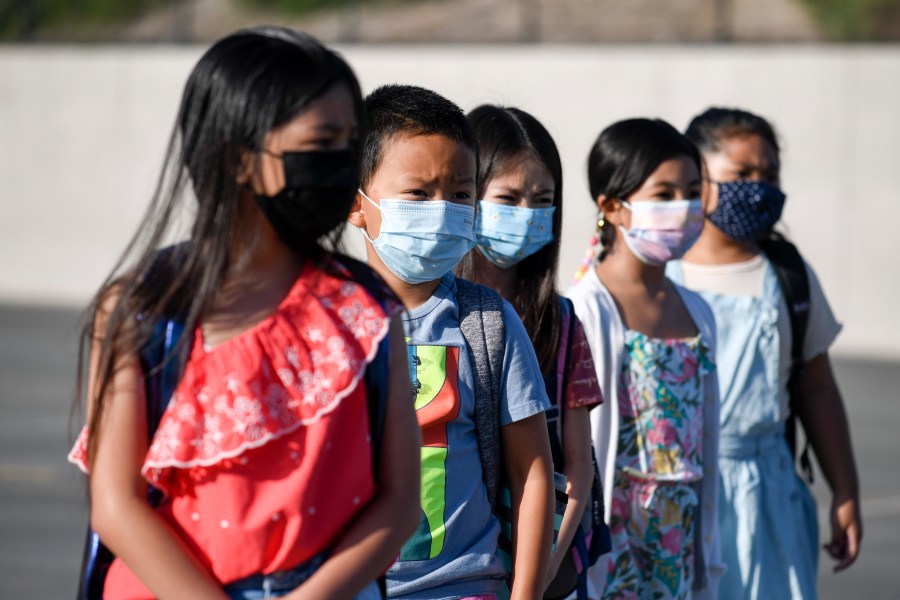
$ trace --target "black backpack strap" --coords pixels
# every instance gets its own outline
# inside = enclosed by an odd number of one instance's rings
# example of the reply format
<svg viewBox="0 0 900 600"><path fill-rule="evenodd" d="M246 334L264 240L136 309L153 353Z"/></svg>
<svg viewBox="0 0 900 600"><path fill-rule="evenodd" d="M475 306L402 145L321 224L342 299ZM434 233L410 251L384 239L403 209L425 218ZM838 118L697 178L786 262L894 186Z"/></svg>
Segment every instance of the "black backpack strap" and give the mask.
<svg viewBox="0 0 900 600"><path fill-rule="evenodd" d="M475 423L484 481L491 506L496 509L502 469L500 430L500 384L505 346L505 329L503 321L503 302L499 294L489 288L456 278L461 332L466 341L474 377Z"/></svg>
<svg viewBox="0 0 900 600"><path fill-rule="evenodd" d="M792 335L790 376L788 383L790 413L786 427L786 437L792 454L797 455L797 423L799 416L799 406L802 392L800 383L804 364L803 350L809 318L810 304L810 286L805 264L796 246L781 236L775 235L758 243L774 269L787 305ZM809 442L807 438L799 457L801 471L809 482L813 483L813 471L809 456Z"/></svg>
<svg viewBox="0 0 900 600"><path fill-rule="evenodd" d="M383 436L388 388L389 337L385 336L379 343L378 351L371 363L367 366L364 377L367 395L367 403L372 444L373 473L377 479L379 464L378 460ZM376 272L365 264L349 257L341 256L338 262L349 274L352 280L363 287L379 304L387 315L389 302L394 301L400 306L400 302Z"/></svg>
<svg viewBox="0 0 900 600"><path fill-rule="evenodd" d="M389 368L389 353L390 343L389 336L385 335L379 343L377 352L365 371L364 382L366 390L371 444L373 476L377 484L380 461L380 450L382 445L388 394ZM386 315L388 311L388 300L394 298L388 287L368 266L353 260L341 261L351 274L354 280L365 288L381 306ZM386 580L382 574L377 580L382 599L387 597Z"/></svg>
<svg viewBox="0 0 900 600"><path fill-rule="evenodd" d="M373 467L373 473L377 479L378 474L380 450L383 438L388 388L388 363L389 339L386 335L379 343L379 347L376 355L366 369L364 377L367 396L367 403L370 429Z"/></svg>

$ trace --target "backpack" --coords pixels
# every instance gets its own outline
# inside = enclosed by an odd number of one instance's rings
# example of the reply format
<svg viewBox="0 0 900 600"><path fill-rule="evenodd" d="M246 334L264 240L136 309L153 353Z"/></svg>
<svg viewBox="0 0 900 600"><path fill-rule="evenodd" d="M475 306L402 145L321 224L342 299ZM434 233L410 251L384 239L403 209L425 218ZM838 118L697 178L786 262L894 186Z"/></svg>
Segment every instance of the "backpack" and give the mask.
<svg viewBox="0 0 900 600"><path fill-rule="evenodd" d="M459 306L460 328L469 349L469 355L473 370L475 405L475 422L483 476L489 500L501 525L501 531L498 541L498 553L509 570L512 565L512 511L509 490L503 485L499 423L500 390L506 339L503 318L503 300L494 290L457 278L457 301ZM584 531L575 534L584 540L585 553L581 560L583 564L593 564L599 555L609 551L608 547L603 551L604 540L609 541L608 527L605 536L601 533L592 537L590 547ZM566 506L565 477L554 472L555 495L554 546ZM590 504L585 513L590 509L592 523L595 514L599 514L599 522L603 522L602 488L599 484L599 475L595 473L595 483ZM499 598L508 597L508 587L502 587L498 594ZM569 318L566 327L574 328L574 319ZM568 360L568 342L564 350Z"/></svg>
<svg viewBox="0 0 900 600"><path fill-rule="evenodd" d="M786 440L793 456L797 456L797 423L799 416L799 404L802 392L800 382L804 364L803 349L809 319L810 303L810 294L809 279L804 262L795 245L776 232L769 237L758 242L760 247L773 267L780 285L788 310L792 336L790 376L788 382L790 412L786 426ZM811 485L814 477L809 454L810 445L807 437L799 457L800 470Z"/></svg>
<svg viewBox="0 0 900 600"><path fill-rule="evenodd" d="M548 599L565 598L575 591L577 600L587 599L587 568L595 564L599 557L611 551L611 533L603 518L605 510L601 480L593 446L591 452L594 475L589 498L581 523L553 581L549 584L544 596ZM563 404L568 383L568 368L571 358L571 346L575 327L574 307L568 298L560 297L562 326L556 370L545 374L545 384L552 407L546 412L551 448L555 470L563 471L565 467L565 456L562 442L564 413Z"/></svg>
<svg viewBox="0 0 900 600"><path fill-rule="evenodd" d="M184 332L184 321L180 317L164 318L155 326L153 334L145 347L141 349L140 360L145 379L147 409L148 439L152 439L164 412L180 380L187 359L188 345L177 345ZM385 418L388 377L388 355L389 339L386 335L379 343L376 355L365 371L364 379L367 395L368 414L372 443L373 476L377 481L379 456ZM85 543L78 585L77 600L102 600L106 576L115 557L92 529L89 522ZM341 264L351 273L353 279L377 299L384 309L389 296L383 283L364 264L342 256ZM152 486L148 486L148 503L155 508L162 499L162 492ZM152 270L158 270L157 266L170 255L173 247L160 251ZM382 576L378 581L382 597L386 597L385 581ZM180 349L178 357L172 354Z"/></svg>
<svg viewBox="0 0 900 600"><path fill-rule="evenodd" d="M181 319L164 319L158 323L149 342L140 353L141 370L149 374L145 381L147 404L147 419L149 440L153 436L168 402L174 392L181 375L185 361L169 359L176 348L184 330L184 325ZM100 600L103 596L103 589L107 573L115 557L88 524L78 587L77 600ZM148 503L155 508L162 499L162 493L152 486L148 486Z"/></svg>

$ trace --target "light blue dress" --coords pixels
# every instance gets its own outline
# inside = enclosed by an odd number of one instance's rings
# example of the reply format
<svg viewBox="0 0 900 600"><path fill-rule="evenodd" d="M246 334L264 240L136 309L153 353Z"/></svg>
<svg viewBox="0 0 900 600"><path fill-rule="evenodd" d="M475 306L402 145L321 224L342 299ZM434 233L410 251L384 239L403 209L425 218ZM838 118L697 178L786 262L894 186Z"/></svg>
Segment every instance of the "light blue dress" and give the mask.
<svg viewBox="0 0 900 600"><path fill-rule="evenodd" d="M783 359L777 325L782 294L774 269L767 264L762 294L759 298L699 292L712 308L716 320L718 343L716 359L721 397L719 461L720 484L719 523L722 558L728 569L720 581L719 596L720 600L763 599L815 599L818 546L818 533L815 503L807 487L796 474L793 459L784 437L787 381L779 381L780 364ZM670 263L666 274L677 283L683 280L681 263Z"/></svg>

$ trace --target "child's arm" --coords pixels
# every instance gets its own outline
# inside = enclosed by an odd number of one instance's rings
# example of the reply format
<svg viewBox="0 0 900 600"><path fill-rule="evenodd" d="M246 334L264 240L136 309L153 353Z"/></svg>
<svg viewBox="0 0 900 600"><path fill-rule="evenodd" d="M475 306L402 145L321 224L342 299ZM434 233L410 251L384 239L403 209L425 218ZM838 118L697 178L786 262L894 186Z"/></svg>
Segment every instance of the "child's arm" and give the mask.
<svg viewBox="0 0 900 600"><path fill-rule="evenodd" d="M550 451L545 414L541 412L501 427L502 450L511 494L513 514L513 580L511 592L512 600L532 599L536 600L542 598L546 585L545 581L552 538L553 500L552 460Z"/></svg>
<svg viewBox="0 0 900 600"><path fill-rule="evenodd" d="M859 485L847 419L842 399L836 383L827 353L822 353L805 364L801 383L801 405L799 409L799 416L818 460L822 471L832 490L831 522L832 532L831 541L824 546L831 556L838 561L834 568L835 573L850 566L856 559L863 533L859 497Z"/></svg>
<svg viewBox="0 0 900 600"><path fill-rule="evenodd" d="M286 597L308 600L319 599L350 598L383 573L391 564L408 538L414 533L420 518L420 432L415 414L401 320L397 317L391 322L389 358L389 391L379 463L379 475L376 485L376 495L345 530L330 557L307 582Z"/></svg>
<svg viewBox="0 0 900 600"><path fill-rule="evenodd" d="M553 580L582 520L583 514L588 502L594 475L591 457L591 430L587 406L575 408L564 407L563 428L563 444L565 459L565 474L567 478L567 487L568 501L557 540L557 550L551 555L547 579L547 585Z"/></svg>
<svg viewBox="0 0 900 600"><path fill-rule="evenodd" d="M101 436L91 467L90 487L91 505L91 525L111 551L120 558L155 595L162 598L225 599L225 595L216 581L163 522L147 502L147 486L140 473L141 467L148 448L144 378L137 356L130 354L119 359L106 392L104 413L97 433ZM100 345L96 340L92 346L88 392L88 398L92 398L98 382L96 376ZM101 339L105 326L100 322L94 340ZM100 311L111 310L115 300L111 298ZM98 322L103 318L98 312Z"/></svg>

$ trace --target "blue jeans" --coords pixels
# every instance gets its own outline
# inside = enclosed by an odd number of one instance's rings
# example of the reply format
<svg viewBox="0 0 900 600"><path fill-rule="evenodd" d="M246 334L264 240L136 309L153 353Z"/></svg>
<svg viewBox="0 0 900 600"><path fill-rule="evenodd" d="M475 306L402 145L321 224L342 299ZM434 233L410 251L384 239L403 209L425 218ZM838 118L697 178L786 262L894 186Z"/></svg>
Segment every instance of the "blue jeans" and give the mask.
<svg viewBox="0 0 900 600"><path fill-rule="evenodd" d="M225 586L224 590L232 600L262 600L284 596L300 586L320 567L328 556L323 553L292 569L280 571L265 575L260 574L250 576ZM377 582L372 582L355 596L354 600L384 600Z"/></svg>

